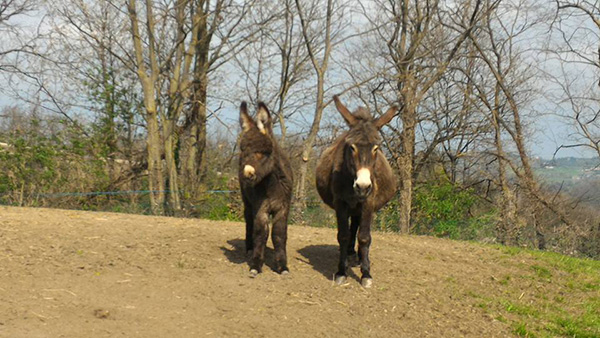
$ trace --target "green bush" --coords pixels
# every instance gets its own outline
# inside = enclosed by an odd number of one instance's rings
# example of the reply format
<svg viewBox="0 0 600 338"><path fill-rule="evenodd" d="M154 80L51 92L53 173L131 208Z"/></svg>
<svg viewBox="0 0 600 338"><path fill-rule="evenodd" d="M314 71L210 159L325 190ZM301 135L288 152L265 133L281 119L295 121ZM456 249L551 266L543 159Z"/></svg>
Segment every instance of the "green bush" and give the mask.
<svg viewBox="0 0 600 338"><path fill-rule="evenodd" d="M478 198L472 190L462 188L447 181L431 182L418 186L415 190L413 215L414 229L415 234L431 235L439 237L448 237L453 239L474 240L493 236L495 213L491 211L477 215L473 215L472 210L480 203Z"/></svg>
<svg viewBox="0 0 600 338"><path fill-rule="evenodd" d="M9 145L0 149L0 203L7 204L36 206L41 205L47 205L48 196L59 193L72 192L82 192L102 190L108 185L109 179L106 170L106 162L101 158L95 157L93 153L85 150L91 148L93 142L81 134L81 130L75 130L68 128L61 128L60 122L56 125L59 130L52 136L47 136L39 130L40 121L33 119L27 128L12 131L0 134L0 139ZM60 200L74 200L71 196Z"/></svg>
<svg viewBox="0 0 600 338"><path fill-rule="evenodd" d="M400 204L398 199L399 198L395 197L385 205L386 206L379 211L376 216L373 223L373 228L377 230L383 231L400 232L399 225L400 215L399 208Z"/></svg>
<svg viewBox="0 0 600 338"><path fill-rule="evenodd" d="M189 216L200 218L204 218L212 220L243 221L243 209L241 200L241 196L237 193L206 193L201 195L201 198L192 205L189 206Z"/></svg>

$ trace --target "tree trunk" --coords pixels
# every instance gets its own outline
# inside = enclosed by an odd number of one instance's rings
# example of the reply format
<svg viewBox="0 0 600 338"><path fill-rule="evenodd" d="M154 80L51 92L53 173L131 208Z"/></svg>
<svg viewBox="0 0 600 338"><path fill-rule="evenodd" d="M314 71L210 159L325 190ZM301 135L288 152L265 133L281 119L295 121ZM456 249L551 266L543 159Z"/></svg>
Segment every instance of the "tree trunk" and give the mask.
<svg viewBox="0 0 600 338"><path fill-rule="evenodd" d="M296 203L297 207L304 207L306 203L306 183L308 171L308 166L310 162L310 157L312 154L312 150L320 127L320 123L324 107L324 91L323 87L324 81L322 74L319 73L317 87L317 105L315 109L315 113L309 133L303 144L303 149L301 155L302 161L300 165L299 174L295 196L296 196Z"/></svg>
<svg viewBox="0 0 600 338"><path fill-rule="evenodd" d="M164 146L165 150L165 159L168 183L169 191L169 199L168 197L170 211L177 215L181 208L179 192L179 186L177 168L175 157L176 136L172 127L172 121L165 121L163 124L163 129L165 136Z"/></svg>
<svg viewBox="0 0 600 338"><path fill-rule="evenodd" d="M315 112L309 134L303 144L302 158L296 191L296 205L299 207L305 207L306 189L306 182L308 171L308 166L313 147L319 130L323 111L325 107L324 100L324 92L325 74L328 68L328 62L331 52L331 34L333 10L333 0L327 0L327 9L326 16L324 47L322 60L320 64L317 56L314 52L314 47L311 40L308 35L308 25L304 16L305 14L302 9L299 0L296 0L296 6L301 23L302 30L302 34L304 38L304 43L317 76L317 86L316 105Z"/></svg>
<svg viewBox="0 0 600 338"><path fill-rule="evenodd" d="M415 153L416 127L417 122L416 115L416 107L408 101L404 101L406 103L400 115L403 123L403 129L400 140L402 149L398 157L398 163L400 183L400 213L399 228L401 233L408 234L411 229L411 219L412 203L414 160Z"/></svg>
<svg viewBox="0 0 600 338"><path fill-rule="evenodd" d="M147 106L147 113L146 117L147 121L147 130L148 134L147 141L148 163L148 184L150 192L151 212L156 215L162 215L164 212L164 203L165 199L164 190L164 182L161 155L161 140L156 110L150 110L153 108Z"/></svg>
<svg viewBox="0 0 600 338"><path fill-rule="evenodd" d="M197 131L196 122L192 121L186 122L192 124L185 128L183 134L180 139L180 176L181 184L185 200L196 196L195 181L195 167L197 152L196 153Z"/></svg>
<svg viewBox="0 0 600 338"><path fill-rule="evenodd" d="M128 10L131 23L131 29L136 61L136 70L142 86L144 106L146 110L147 136L148 168L148 182L151 208L152 214L163 214L164 208L164 181L161 154L161 141L158 118L156 97L154 85L158 75L158 65L154 51L154 41L151 34L149 43L151 64L150 69L150 76L146 72L143 49L140 34L135 0L129 0L128 5ZM147 0L146 4L147 18L147 27L150 32L154 29L154 24L151 3Z"/></svg>
<svg viewBox="0 0 600 338"><path fill-rule="evenodd" d="M517 243L520 224L518 217L516 195L509 185L506 174L506 155L503 148L502 139L502 132L499 113L500 105L500 87L497 83L495 90L494 101L494 106L492 110L492 122L495 134L495 144L497 153L498 167L498 181L502 194L500 201L500 219L497 226L497 237L500 243L509 245Z"/></svg>
<svg viewBox="0 0 600 338"><path fill-rule="evenodd" d="M199 79L194 80L192 97L193 101L191 109L188 115L181 142L180 154L181 168L181 179L183 191L186 198L194 198L198 197L200 185L201 174L203 170L206 145L206 127L207 115L206 106L207 94L206 90L207 74L201 74Z"/></svg>
<svg viewBox="0 0 600 338"><path fill-rule="evenodd" d="M208 82L210 43L214 27L209 26L208 16L210 1L201 0L196 3L197 8L195 37L193 77L191 98L192 102L191 108L187 116L183 130L180 149L180 179L185 198L197 198L199 194L201 176L205 162L207 107L207 90ZM216 5L216 12L220 11L222 3L218 1Z"/></svg>

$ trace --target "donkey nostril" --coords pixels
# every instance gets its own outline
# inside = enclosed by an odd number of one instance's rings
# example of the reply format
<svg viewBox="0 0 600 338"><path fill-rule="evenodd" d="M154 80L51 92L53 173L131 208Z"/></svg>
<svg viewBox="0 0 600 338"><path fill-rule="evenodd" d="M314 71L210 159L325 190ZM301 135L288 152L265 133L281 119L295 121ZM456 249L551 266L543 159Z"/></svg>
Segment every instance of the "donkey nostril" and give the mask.
<svg viewBox="0 0 600 338"><path fill-rule="evenodd" d="M354 188L356 192L362 195L365 195L371 192L372 186L372 184L368 183L361 183L363 184L358 183L354 183Z"/></svg>

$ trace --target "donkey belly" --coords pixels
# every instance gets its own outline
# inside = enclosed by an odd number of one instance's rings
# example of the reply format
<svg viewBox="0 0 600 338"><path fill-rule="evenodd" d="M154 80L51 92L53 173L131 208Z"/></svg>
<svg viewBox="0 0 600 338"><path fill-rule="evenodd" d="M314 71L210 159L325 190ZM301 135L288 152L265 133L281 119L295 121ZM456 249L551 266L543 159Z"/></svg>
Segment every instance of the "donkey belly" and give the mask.
<svg viewBox="0 0 600 338"><path fill-rule="evenodd" d="M332 190L332 178L331 180L332 164L333 164L330 158L332 154L329 148L322 155L318 162L315 172L316 176L316 185L319 195L325 204L332 208L334 208L333 202L334 198Z"/></svg>

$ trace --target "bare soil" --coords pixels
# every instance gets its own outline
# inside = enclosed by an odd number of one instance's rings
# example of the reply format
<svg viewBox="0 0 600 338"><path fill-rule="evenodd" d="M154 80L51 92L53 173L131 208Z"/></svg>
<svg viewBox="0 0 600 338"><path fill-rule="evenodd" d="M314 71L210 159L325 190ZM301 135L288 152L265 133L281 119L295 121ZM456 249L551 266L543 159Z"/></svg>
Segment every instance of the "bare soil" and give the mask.
<svg viewBox="0 0 600 338"><path fill-rule="evenodd" d="M358 281L359 267L354 267L346 285L336 287L332 282L338 255L335 229L293 226L289 227L288 256L290 275L281 276L272 271L273 251L268 248L264 273L253 279L249 277L243 242L244 228L242 223L108 213L29 208L0 207L0 337L199 337L203 336L290 337L368 336L379 337L500 337L513 335L511 327L480 307L471 295L498 292L497 276L514 274L515 264L503 264L500 250L479 245L433 238L374 232L371 257L374 288L363 290Z"/></svg>

